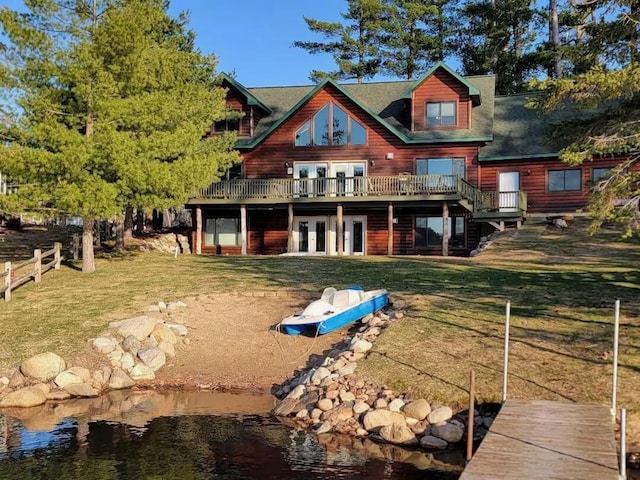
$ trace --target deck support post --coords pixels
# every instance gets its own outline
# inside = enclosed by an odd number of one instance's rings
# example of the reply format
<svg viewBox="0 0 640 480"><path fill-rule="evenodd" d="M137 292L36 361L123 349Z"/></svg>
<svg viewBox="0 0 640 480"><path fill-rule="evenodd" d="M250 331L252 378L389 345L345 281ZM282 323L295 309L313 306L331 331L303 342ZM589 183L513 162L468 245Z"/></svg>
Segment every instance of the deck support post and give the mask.
<svg viewBox="0 0 640 480"><path fill-rule="evenodd" d="M338 203L337 206L336 232L337 255L342 256L344 252L344 240L343 211L343 207L341 203Z"/></svg>
<svg viewBox="0 0 640 480"><path fill-rule="evenodd" d="M202 254L202 231L203 227L202 222L203 222L202 215L202 211L201 207L196 207L196 213L195 217L196 227L195 250L195 254Z"/></svg>
<svg viewBox="0 0 640 480"><path fill-rule="evenodd" d="M246 205L242 204L240 207L240 218L241 240L241 255L247 255L247 212Z"/></svg>
<svg viewBox="0 0 640 480"><path fill-rule="evenodd" d="M393 237L394 233L393 220L393 204L389 202L388 207L388 228L387 251L387 255L392 257L393 253Z"/></svg>
<svg viewBox="0 0 640 480"><path fill-rule="evenodd" d="M611 414L614 419L617 411L617 394L618 372L618 363L619 341L619 332L620 310L620 301L618 298L615 302L614 319L613 360L612 396Z"/></svg>
<svg viewBox="0 0 640 480"><path fill-rule="evenodd" d="M445 201L442 205L443 230L442 241L442 256L446 257L448 255L449 227L449 211L447 202Z"/></svg>
<svg viewBox="0 0 640 480"><path fill-rule="evenodd" d="M510 311L511 309L510 300L506 303L505 318L505 328L504 349L503 372L503 378L502 401L503 404L507 401L507 386L509 350L510 321Z"/></svg>
<svg viewBox="0 0 640 480"><path fill-rule="evenodd" d="M290 253L294 251L293 235L294 225L294 219L293 204L289 202L288 207L288 235L287 248L287 252Z"/></svg>

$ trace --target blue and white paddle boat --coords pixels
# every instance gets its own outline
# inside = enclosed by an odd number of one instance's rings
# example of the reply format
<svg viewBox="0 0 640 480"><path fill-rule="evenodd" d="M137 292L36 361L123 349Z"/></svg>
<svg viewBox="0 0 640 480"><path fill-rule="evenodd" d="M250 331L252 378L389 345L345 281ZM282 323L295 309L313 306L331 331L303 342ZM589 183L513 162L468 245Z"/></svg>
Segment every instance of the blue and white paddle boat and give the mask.
<svg viewBox="0 0 640 480"><path fill-rule="evenodd" d="M285 318L277 326L290 335L296 335L308 331L318 334L325 334L361 319L367 315L382 309L388 304L388 292L384 289L365 291L359 286L352 286L342 290L337 290L331 287L324 290L320 299L312 302L301 312L296 313Z"/></svg>

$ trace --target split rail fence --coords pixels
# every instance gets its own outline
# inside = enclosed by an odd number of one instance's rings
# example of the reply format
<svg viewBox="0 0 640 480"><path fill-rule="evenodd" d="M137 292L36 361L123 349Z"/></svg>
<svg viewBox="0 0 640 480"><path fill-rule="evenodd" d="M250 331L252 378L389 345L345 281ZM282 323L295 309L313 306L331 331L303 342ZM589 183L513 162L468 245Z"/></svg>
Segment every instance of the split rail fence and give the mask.
<svg viewBox="0 0 640 480"><path fill-rule="evenodd" d="M62 243L56 242L53 248L44 252L40 249L35 249L33 257L29 259L19 262L5 262L4 267L4 271L0 273L0 277L3 281L0 286L0 293L2 293L5 301L11 300L11 294L14 289L33 279L35 283L40 283L42 274L52 269L56 270L60 270ZM47 262L44 260L50 257L52 258Z"/></svg>

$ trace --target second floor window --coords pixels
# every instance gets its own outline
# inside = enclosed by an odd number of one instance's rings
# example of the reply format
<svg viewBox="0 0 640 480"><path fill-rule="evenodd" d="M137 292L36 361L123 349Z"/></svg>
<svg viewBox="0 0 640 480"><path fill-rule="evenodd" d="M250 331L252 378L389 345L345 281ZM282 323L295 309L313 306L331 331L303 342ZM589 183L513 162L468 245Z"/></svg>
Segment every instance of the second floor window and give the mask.
<svg viewBox="0 0 640 480"><path fill-rule="evenodd" d="M295 146L319 146L362 145L366 144L366 130L359 122L354 119L338 106L332 103L328 103L320 110L302 125L295 133Z"/></svg>
<svg viewBox="0 0 640 480"><path fill-rule="evenodd" d="M221 133L229 131L239 132L240 128L240 119L225 119L218 121L214 122L212 126L212 133Z"/></svg>
<svg viewBox="0 0 640 480"><path fill-rule="evenodd" d="M456 101L450 101L448 102L428 102L426 105L426 126L454 126L457 124L456 107Z"/></svg>
<svg viewBox="0 0 640 480"><path fill-rule="evenodd" d="M548 170L548 192L579 191L582 189L581 181L582 171L581 169L567 169L563 170Z"/></svg>
<svg viewBox="0 0 640 480"><path fill-rule="evenodd" d="M429 159L420 159L416 160L416 175L455 175L464 178L465 169L464 158L433 158Z"/></svg>

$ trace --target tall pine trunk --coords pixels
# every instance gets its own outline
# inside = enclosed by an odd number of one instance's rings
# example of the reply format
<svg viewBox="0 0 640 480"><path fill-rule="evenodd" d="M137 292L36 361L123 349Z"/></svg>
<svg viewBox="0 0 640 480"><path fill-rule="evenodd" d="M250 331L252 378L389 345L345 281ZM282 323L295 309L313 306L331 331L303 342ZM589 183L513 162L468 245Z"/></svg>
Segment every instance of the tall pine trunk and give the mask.
<svg viewBox="0 0 640 480"><path fill-rule="evenodd" d="M93 273L95 270L94 247L93 243L94 239L94 217L83 217L82 251L82 273Z"/></svg>
<svg viewBox="0 0 640 480"><path fill-rule="evenodd" d="M144 224L145 226L144 217L144 212L142 208L138 207L137 209L136 216L136 226L137 236L143 236L144 232Z"/></svg>
<svg viewBox="0 0 640 480"><path fill-rule="evenodd" d="M123 241L125 243L133 239L133 207L127 206L125 210Z"/></svg>
<svg viewBox="0 0 640 480"><path fill-rule="evenodd" d="M116 232L115 250L121 251L125 249L125 219L123 214L119 214L116 219Z"/></svg>

